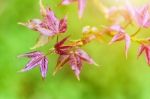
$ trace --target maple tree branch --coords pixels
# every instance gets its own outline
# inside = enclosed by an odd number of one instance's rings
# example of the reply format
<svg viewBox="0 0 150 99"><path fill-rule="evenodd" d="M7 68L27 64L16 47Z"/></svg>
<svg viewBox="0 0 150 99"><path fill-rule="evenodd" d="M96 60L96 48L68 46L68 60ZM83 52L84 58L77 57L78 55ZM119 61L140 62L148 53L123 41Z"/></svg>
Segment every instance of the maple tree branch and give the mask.
<svg viewBox="0 0 150 99"><path fill-rule="evenodd" d="M138 28L138 30L134 33L130 36L133 37L135 36L140 32L141 28L142 27Z"/></svg>
<svg viewBox="0 0 150 99"><path fill-rule="evenodd" d="M46 53L45 57L46 56L54 52L54 48L53 48L49 49L50 50Z"/></svg>

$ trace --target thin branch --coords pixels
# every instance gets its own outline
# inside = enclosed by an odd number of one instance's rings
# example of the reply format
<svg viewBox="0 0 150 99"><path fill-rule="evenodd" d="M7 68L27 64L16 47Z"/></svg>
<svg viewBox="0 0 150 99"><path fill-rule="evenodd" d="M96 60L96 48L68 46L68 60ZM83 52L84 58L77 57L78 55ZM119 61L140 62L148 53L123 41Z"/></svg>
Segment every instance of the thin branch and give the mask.
<svg viewBox="0 0 150 99"><path fill-rule="evenodd" d="M133 37L137 35L141 29L142 28L138 28L138 30L136 32L131 35L131 37Z"/></svg>

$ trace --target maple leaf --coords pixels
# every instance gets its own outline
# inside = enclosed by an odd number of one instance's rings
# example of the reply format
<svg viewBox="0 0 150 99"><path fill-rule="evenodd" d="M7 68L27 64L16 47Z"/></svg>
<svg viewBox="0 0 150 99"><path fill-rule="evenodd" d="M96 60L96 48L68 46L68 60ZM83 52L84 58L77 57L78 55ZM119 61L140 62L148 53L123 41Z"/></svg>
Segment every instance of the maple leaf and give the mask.
<svg viewBox="0 0 150 99"><path fill-rule="evenodd" d="M47 71L48 67L48 59L47 59L45 55L44 57L44 54L40 52L36 51L33 52L27 53L26 53L19 56L20 57L26 57L30 59L31 59L27 64L25 67L25 68L22 69L21 72L25 72L30 70L38 66L39 64L40 68L40 69L42 77L43 78L47 77L46 76Z"/></svg>
<svg viewBox="0 0 150 99"><path fill-rule="evenodd" d="M118 25L113 25L115 26L111 26L110 29L112 31L116 31L117 32L113 37L111 41L108 43L111 44L117 41L125 40L125 54L127 59L127 56L128 50L130 46L131 40L130 36L126 33L125 32L123 28Z"/></svg>
<svg viewBox="0 0 150 99"><path fill-rule="evenodd" d="M135 22L136 22L138 26L145 28L149 28L150 26L150 16L149 5L147 4L139 8L134 8L129 1L127 3L127 7L128 11L130 14L130 15Z"/></svg>
<svg viewBox="0 0 150 99"><path fill-rule="evenodd" d="M115 24L118 24L124 21L130 20L129 21L131 20L130 14L129 14L127 9L124 7L120 7L112 6L114 7L106 8L104 11L105 15L108 20Z"/></svg>
<svg viewBox="0 0 150 99"><path fill-rule="evenodd" d="M149 12L150 14L149 9L149 5L146 5L144 6L138 10L137 11L136 16L137 16L136 20L139 26L146 28L149 28L150 26L150 16Z"/></svg>
<svg viewBox="0 0 150 99"><path fill-rule="evenodd" d="M57 35L61 33L65 33L67 29L67 17L63 17L65 18L59 20L55 15L53 11L49 8L45 9L43 5L41 0L40 1L40 10L41 14L43 17L43 19L35 19L31 20L26 23L20 23L20 24L25 26L28 27L28 28L33 30L39 32L41 37L40 38L39 36L39 41L37 41L37 44L32 48L36 48L44 45L47 44L48 40L46 40L40 39L41 38L45 37L46 39Z"/></svg>
<svg viewBox="0 0 150 99"><path fill-rule="evenodd" d="M57 51L55 52L60 55L59 56L56 67L55 68L53 75L55 75L57 71L58 71L67 63L69 63L71 67L71 68L74 72L78 80L79 80L80 70L81 72L82 66L82 62L84 61L90 64L94 64L97 65L94 61L86 52L79 48L75 49L77 48L72 48L72 45L71 47L69 46L64 46L66 47L63 46L63 43L68 39L66 38L65 38L59 42L54 46L58 46L56 47ZM64 47L62 49L62 46ZM60 48L59 50L57 49L59 48ZM61 51L60 50L61 50L64 49ZM64 50L65 49L64 48L66 49Z"/></svg>
<svg viewBox="0 0 150 99"><path fill-rule="evenodd" d="M86 0L62 0L61 4L64 5L68 5L73 2L77 1L78 3L78 10L79 18L81 18L83 14L85 8L86 2Z"/></svg>

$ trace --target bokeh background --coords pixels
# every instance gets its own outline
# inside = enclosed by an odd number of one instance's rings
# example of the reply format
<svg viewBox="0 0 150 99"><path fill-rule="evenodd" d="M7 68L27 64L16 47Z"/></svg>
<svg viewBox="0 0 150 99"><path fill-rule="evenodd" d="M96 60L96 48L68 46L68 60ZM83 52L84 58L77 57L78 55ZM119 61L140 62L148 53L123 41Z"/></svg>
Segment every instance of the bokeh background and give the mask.
<svg viewBox="0 0 150 99"><path fill-rule="evenodd" d="M54 78L52 75L56 62L57 56L53 55L49 55L49 68L47 78L43 81L40 74L39 68L36 68L28 72L24 73L18 73L19 70L24 67L27 62L27 59L18 59L16 55L30 51L30 48L34 45L39 34L24 27L17 24L19 22L24 22L29 19L36 18L40 18L39 7L39 0L0 0L0 99L150 99L150 67L146 64L145 60L144 55L137 60L137 49L139 45L133 42L129 52L128 59L125 59L124 52L124 42L117 43L111 46L106 43L102 43L94 41L88 45L83 48L91 55L100 66L101 67L96 67L92 65L87 65L85 62L81 75L81 79L79 82L75 77L69 66L67 64ZM102 12L98 10L92 0L87 0L87 6L83 18L79 20L77 12L77 5L73 4L69 6L58 6L61 0L44 0L44 4L51 7L59 18L60 18L66 15L68 16L68 30L66 35L71 35L72 39L77 39L81 37L82 27L87 25L94 26L100 28L104 25L108 25L109 23L105 18ZM110 6L113 2L118 5L123 3L119 2L123 0L100 0ZM145 37L150 36L150 32L149 29L144 29L137 37ZM148 3L149 0L133 0L134 3L138 5ZM45 51L53 45L55 40L54 39L51 43L44 47L37 49ZM134 27L129 27L128 31L134 31L138 28Z"/></svg>

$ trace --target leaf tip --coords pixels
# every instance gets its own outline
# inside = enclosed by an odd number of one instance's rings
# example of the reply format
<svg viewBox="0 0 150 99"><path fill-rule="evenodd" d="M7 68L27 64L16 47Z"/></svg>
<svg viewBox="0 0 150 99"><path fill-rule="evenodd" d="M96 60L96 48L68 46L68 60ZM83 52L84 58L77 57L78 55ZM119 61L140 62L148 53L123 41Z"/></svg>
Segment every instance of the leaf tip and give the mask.
<svg viewBox="0 0 150 99"><path fill-rule="evenodd" d="M80 81L80 77L78 76L76 76L77 80Z"/></svg>
<svg viewBox="0 0 150 99"><path fill-rule="evenodd" d="M55 71L51 74L54 76L55 76L57 72Z"/></svg>
<svg viewBox="0 0 150 99"><path fill-rule="evenodd" d="M26 26L26 23L18 22L18 25Z"/></svg>
<svg viewBox="0 0 150 99"><path fill-rule="evenodd" d="M42 77L42 80L45 81L46 77Z"/></svg>
<svg viewBox="0 0 150 99"><path fill-rule="evenodd" d="M100 65L96 63L93 64L97 67L100 67Z"/></svg>

